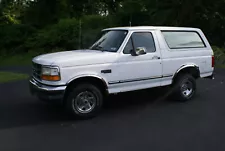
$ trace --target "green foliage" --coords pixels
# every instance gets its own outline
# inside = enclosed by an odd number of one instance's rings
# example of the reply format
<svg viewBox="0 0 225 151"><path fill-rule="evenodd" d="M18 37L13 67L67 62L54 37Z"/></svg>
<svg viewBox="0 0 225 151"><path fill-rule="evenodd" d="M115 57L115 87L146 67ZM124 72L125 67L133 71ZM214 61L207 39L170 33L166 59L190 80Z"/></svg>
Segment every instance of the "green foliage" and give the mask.
<svg viewBox="0 0 225 151"><path fill-rule="evenodd" d="M30 26L26 25L18 24L19 25L16 24L12 25L0 25L0 54L6 53L9 54L26 52L26 47L25 49L24 43L29 36L34 32L35 32L35 29Z"/></svg>
<svg viewBox="0 0 225 151"><path fill-rule="evenodd" d="M22 13L24 9L24 2L26 2L26 0L15 0L17 1L9 0L2 0L0 4L0 24L19 24L21 22L20 19Z"/></svg>
<svg viewBox="0 0 225 151"><path fill-rule="evenodd" d="M57 24L49 25L42 29L37 30L28 25L21 25L23 24L15 25L0 25L0 37L5 40L0 41L0 51L1 55L8 54L16 54L23 53L28 51L39 52L52 52L65 50L69 50L81 48L88 48L95 40L98 34L103 28L110 27L110 21L107 17L95 15L91 15L89 16L85 16L79 20L74 18L70 19L61 19Z"/></svg>
<svg viewBox="0 0 225 151"><path fill-rule="evenodd" d="M110 23L108 17L96 15L87 15L81 18L82 24L82 28L87 29L96 29L108 27L110 26Z"/></svg>
<svg viewBox="0 0 225 151"><path fill-rule="evenodd" d="M70 6L68 6L67 0L37 0L33 1L29 0L27 4L27 8L25 9L24 14L21 18L22 22L38 27L43 27L47 25L53 24L58 22L60 19L70 17L69 14Z"/></svg>
<svg viewBox="0 0 225 151"><path fill-rule="evenodd" d="M87 48L93 44L95 42L96 38L103 28L111 27L110 26L110 21L107 17L96 15L90 15L88 16L84 16L81 20L81 26L82 44L82 48Z"/></svg>
<svg viewBox="0 0 225 151"><path fill-rule="evenodd" d="M19 24L19 22L15 17L15 15L11 14L9 13L11 12L3 12L2 16L0 18L1 24L4 24L2 25L7 24Z"/></svg>
<svg viewBox="0 0 225 151"><path fill-rule="evenodd" d="M69 50L83 48L87 48L94 42L96 38L98 33L104 28L109 27L109 23L108 18L96 15L89 15L91 16L86 16L82 18L79 20L74 18L72 19L64 19L60 20L57 24L52 25L40 30L30 38L28 39L26 43L26 47L30 50L34 49L42 49L42 52L46 52L56 51L53 49L64 50Z"/></svg>
<svg viewBox="0 0 225 151"><path fill-rule="evenodd" d="M104 28L116 26L129 26L131 22L131 26L138 26L142 25L147 26L157 25L162 26L181 26L201 28L212 45L215 45L219 47L224 47L225 31L225 8L224 10L225 0L215 0L213 1L207 0L138 0L57 0L0 0L0 55L17 54L29 51L42 53L83 48L88 48L94 41L99 32ZM224 49L218 48L214 48L217 61L219 64L224 63Z"/></svg>
<svg viewBox="0 0 225 151"><path fill-rule="evenodd" d="M79 44L78 37L79 39L79 21L76 19L62 19L56 24L48 26L45 28L40 30L30 38L28 39L26 43L26 47L29 49L38 48L43 50L43 51L47 50L48 51L52 51L52 49L74 49L78 48Z"/></svg>
<svg viewBox="0 0 225 151"><path fill-rule="evenodd" d="M225 65L225 49L223 48L221 48L214 46L212 48L214 52L215 59L215 61L216 59L215 64L219 66L221 65Z"/></svg>

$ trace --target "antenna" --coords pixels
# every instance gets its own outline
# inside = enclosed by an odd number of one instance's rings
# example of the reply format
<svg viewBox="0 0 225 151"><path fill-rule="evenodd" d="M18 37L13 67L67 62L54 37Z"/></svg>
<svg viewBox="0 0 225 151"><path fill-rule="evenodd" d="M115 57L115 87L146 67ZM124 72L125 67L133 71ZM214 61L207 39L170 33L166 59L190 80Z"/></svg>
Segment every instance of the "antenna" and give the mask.
<svg viewBox="0 0 225 151"><path fill-rule="evenodd" d="M129 24L131 28L132 25L132 12L130 15L130 19Z"/></svg>
<svg viewBox="0 0 225 151"><path fill-rule="evenodd" d="M79 49L81 49L81 33L82 35L81 30L81 20L80 18L79 25Z"/></svg>

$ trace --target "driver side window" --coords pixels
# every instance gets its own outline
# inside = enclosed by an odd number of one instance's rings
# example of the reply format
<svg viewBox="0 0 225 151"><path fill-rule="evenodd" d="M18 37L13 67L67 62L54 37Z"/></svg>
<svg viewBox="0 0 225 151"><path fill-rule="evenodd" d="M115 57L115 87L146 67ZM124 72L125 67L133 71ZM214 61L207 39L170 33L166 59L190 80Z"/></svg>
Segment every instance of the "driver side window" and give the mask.
<svg viewBox="0 0 225 151"><path fill-rule="evenodd" d="M147 53L155 52L156 50L153 36L151 32L134 32L131 36L129 40L124 49L123 53L126 54L130 54L132 49L136 50L138 46L139 47L144 47L146 49ZM132 42L133 39L133 44Z"/></svg>

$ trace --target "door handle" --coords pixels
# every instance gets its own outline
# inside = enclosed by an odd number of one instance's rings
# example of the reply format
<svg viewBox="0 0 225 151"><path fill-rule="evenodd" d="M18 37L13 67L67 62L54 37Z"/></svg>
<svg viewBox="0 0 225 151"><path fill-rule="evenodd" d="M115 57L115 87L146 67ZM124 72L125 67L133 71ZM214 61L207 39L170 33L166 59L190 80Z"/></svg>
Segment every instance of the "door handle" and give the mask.
<svg viewBox="0 0 225 151"><path fill-rule="evenodd" d="M160 57L158 56L153 56L152 59L160 59Z"/></svg>

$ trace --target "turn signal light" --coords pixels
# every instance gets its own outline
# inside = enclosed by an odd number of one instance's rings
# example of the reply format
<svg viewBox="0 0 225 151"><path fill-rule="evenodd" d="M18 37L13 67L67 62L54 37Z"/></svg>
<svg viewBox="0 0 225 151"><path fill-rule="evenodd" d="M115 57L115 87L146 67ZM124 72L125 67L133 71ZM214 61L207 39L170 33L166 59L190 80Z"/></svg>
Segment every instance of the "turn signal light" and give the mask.
<svg viewBox="0 0 225 151"><path fill-rule="evenodd" d="M42 75L41 78L42 80L53 81L59 81L60 79L60 78L57 74L56 76L48 75Z"/></svg>

